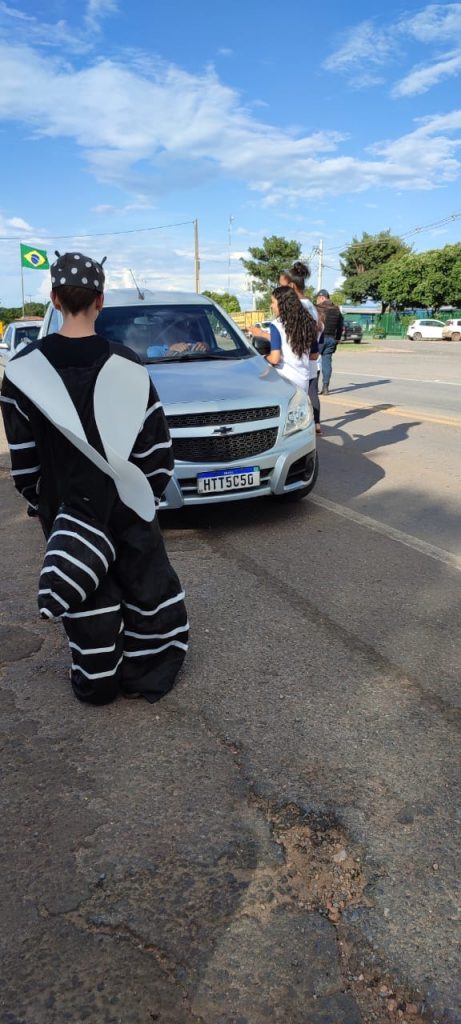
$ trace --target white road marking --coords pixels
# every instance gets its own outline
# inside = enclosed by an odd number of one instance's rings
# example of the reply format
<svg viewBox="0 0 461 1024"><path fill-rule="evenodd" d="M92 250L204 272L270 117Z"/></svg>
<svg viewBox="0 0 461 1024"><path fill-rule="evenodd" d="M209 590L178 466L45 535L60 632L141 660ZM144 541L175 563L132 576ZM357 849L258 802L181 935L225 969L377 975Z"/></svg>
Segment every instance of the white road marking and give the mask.
<svg viewBox="0 0 461 1024"><path fill-rule="evenodd" d="M334 371L335 374L347 376L350 378L352 383L352 377L357 376L364 377L371 380L377 380L387 384L394 381L415 382L420 383L437 384L461 387L461 382L453 381L447 381L439 379L427 379L415 378L397 377L384 374L376 375L366 373L362 373L354 370L353 373L344 371L336 370L335 366ZM386 377L386 380L382 379Z"/></svg>
<svg viewBox="0 0 461 1024"><path fill-rule="evenodd" d="M461 571L461 558L454 554L395 528L356 511L348 507L317 495L310 495L309 501L333 513L371 530L459 571Z"/></svg>

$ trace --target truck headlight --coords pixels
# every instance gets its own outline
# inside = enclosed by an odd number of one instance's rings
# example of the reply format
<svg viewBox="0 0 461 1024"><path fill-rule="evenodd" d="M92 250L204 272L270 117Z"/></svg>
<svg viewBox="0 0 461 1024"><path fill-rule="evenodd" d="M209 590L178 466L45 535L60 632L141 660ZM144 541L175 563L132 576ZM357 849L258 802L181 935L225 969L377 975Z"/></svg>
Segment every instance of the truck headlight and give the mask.
<svg viewBox="0 0 461 1024"><path fill-rule="evenodd" d="M284 436L289 435L306 428L312 420L312 407L306 392L299 387L290 401L287 413L284 429Z"/></svg>

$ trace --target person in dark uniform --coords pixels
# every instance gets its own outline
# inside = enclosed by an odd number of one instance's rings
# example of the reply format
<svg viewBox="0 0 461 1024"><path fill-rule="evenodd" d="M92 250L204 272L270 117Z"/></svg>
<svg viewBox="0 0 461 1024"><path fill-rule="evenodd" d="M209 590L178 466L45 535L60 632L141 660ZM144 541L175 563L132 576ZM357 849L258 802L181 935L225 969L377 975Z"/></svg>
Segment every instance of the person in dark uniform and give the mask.
<svg viewBox="0 0 461 1024"><path fill-rule="evenodd" d="M322 367L322 395L328 395L332 372L332 359L342 335L344 320L339 307L331 301L329 292L325 289L321 289L314 297L324 324L323 338L320 342L320 347Z"/></svg>
<svg viewBox="0 0 461 1024"><path fill-rule="evenodd" d="M29 345L6 366L1 395L1 405L10 452L14 485L27 502L30 514L38 516L47 539L62 508L72 508L70 528L64 531L83 552L84 541L74 533L75 523L97 521L109 534L116 558L94 593L75 608L51 591L41 602L72 608L47 617L62 617L72 656L71 683L77 699L94 704L107 704L120 693L156 701L171 689L188 650L188 623L182 587L166 553L155 510L173 473L172 443L162 405L147 372L131 349L112 343L95 333L95 322L104 301L104 266L78 252L58 256L51 268L53 305L64 315L61 330ZM64 433L47 382L51 375L57 381L64 397L61 419L79 419L86 439L76 447L71 432ZM128 428L129 406L140 418L130 451L120 456L114 448ZM30 396L31 361L45 371L43 387L37 387L35 403ZM69 574L77 561L85 573L84 554L79 560L69 556ZM100 469L95 459L112 471L112 477ZM118 407L110 413L116 392L119 396ZM112 381L110 392L104 393L108 377ZM96 452L92 461L84 452ZM95 539L99 531L91 526Z"/></svg>

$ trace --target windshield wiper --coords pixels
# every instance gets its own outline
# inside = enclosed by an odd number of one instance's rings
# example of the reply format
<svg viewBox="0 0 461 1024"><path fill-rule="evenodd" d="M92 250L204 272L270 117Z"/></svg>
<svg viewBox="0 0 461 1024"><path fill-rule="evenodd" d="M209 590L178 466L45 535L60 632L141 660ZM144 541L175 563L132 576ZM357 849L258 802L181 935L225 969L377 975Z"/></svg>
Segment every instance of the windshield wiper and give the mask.
<svg viewBox="0 0 461 1024"><path fill-rule="evenodd" d="M148 359L144 360L146 364L159 363L196 361L221 360L228 360L232 358L241 358L247 355L243 352L235 352L233 351L229 353L206 352L180 352L167 356Z"/></svg>

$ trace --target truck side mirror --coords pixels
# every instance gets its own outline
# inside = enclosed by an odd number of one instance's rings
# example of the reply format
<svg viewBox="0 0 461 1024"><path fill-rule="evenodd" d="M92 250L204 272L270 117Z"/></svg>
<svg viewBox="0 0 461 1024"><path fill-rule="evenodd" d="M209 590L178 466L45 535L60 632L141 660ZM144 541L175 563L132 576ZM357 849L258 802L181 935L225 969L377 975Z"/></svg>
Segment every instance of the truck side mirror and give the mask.
<svg viewBox="0 0 461 1024"><path fill-rule="evenodd" d="M256 336L252 338L252 345L260 355L265 356L270 355L271 348L270 341L264 338Z"/></svg>

